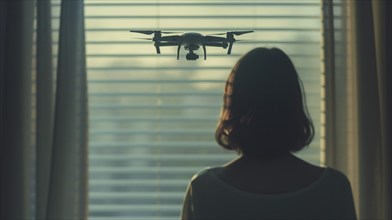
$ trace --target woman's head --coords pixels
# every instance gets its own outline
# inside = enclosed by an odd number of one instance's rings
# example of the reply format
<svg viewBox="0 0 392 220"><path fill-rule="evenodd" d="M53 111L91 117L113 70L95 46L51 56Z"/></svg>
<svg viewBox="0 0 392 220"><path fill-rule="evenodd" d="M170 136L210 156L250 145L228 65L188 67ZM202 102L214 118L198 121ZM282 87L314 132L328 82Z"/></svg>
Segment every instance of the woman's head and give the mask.
<svg viewBox="0 0 392 220"><path fill-rule="evenodd" d="M302 90L302 85L294 66L290 59L282 50L275 48L256 48L244 55L235 65L227 80L225 88L224 103L221 118L216 131L216 140L223 147L250 156L265 158L273 158L291 152L299 151L310 143L314 135L314 127L308 114Z"/></svg>

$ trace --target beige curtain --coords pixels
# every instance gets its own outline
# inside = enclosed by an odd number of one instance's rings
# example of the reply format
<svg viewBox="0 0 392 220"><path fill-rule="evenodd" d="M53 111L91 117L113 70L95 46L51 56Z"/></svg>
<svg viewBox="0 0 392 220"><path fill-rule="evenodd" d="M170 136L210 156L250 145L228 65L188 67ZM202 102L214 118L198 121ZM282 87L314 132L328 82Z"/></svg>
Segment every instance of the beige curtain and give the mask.
<svg viewBox="0 0 392 220"><path fill-rule="evenodd" d="M61 10L57 59L57 70L53 71L52 61L53 57L52 31L51 1L20 0L22 1L0 1L0 27L1 109L1 219L34 219L34 206L36 219L87 219L87 179L87 89L86 76L84 26L84 9L83 0L61 0ZM36 41L33 43L33 25L35 8L37 21ZM32 63L34 51L36 52L36 64L34 69ZM35 161L36 166L35 173L31 172ZM36 139L36 150L34 155L34 141ZM35 190L35 202L31 196ZM36 82L32 79L36 71ZM33 125L35 116L36 130ZM56 86L52 86L55 78Z"/></svg>
<svg viewBox="0 0 392 220"><path fill-rule="evenodd" d="M326 87L327 113L326 122L327 126L326 137L327 142L326 151L327 165L340 169L348 175L351 181L354 193L358 215L360 219L391 219L391 213L391 127L391 95L390 91L391 79L391 46L390 42L391 37L390 16L387 11L391 9L390 1L324 1L324 11L326 43L326 56L328 61L326 66Z"/></svg>

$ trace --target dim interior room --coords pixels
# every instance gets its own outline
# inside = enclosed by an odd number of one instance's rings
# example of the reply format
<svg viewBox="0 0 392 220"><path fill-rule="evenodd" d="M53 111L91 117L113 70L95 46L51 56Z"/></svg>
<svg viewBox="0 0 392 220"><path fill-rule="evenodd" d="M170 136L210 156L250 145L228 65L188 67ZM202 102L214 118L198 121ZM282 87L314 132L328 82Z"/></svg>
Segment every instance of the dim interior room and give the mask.
<svg viewBox="0 0 392 220"><path fill-rule="evenodd" d="M391 42L391 3L386 1L304 0L254 0L250 1L196 0L185 1L167 0L47 0L0 1L0 46L1 180L1 219L102 219L123 220L179 219L185 191L192 175L206 167L221 165L235 158L237 154L219 147L215 140L215 131L221 111L226 79L238 59L255 47L281 48L291 58L302 81L309 113L315 128L315 135L311 144L294 155L314 165L334 168L344 173L351 182L358 219L391 219ZM133 33L129 30L158 30L179 34L191 32L224 37L226 32L249 30L254 31L237 37L229 56L223 47L206 47L206 61L202 49L195 51L201 58L194 60L186 60L187 51L182 47L176 60L177 46L160 48L162 53L156 54L152 34Z"/></svg>

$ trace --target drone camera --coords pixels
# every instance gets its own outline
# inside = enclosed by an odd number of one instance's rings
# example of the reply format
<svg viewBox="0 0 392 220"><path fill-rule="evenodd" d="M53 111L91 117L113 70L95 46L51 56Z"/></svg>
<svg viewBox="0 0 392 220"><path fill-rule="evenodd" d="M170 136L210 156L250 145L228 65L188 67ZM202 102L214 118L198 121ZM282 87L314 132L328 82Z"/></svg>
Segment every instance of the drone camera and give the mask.
<svg viewBox="0 0 392 220"><path fill-rule="evenodd" d="M186 55L186 59L189 60L197 60L199 57L199 55L193 53L189 53Z"/></svg>

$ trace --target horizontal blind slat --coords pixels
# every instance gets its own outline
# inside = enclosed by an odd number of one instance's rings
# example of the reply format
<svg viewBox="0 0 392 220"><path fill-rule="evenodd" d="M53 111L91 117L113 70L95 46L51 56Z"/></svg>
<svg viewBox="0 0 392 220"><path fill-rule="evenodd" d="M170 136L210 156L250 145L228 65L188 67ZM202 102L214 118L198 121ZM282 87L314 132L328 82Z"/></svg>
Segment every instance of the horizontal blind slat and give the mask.
<svg viewBox="0 0 392 220"><path fill-rule="evenodd" d="M320 1L184 1L180 2L164 1L99 1L85 0L87 65L89 89L90 132L89 172L90 186L90 219L179 219L184 191L192 175L207 166L223 164L235 157L234 152L226 152L214 141L214 132L222 104L223 90L226 79L236 60L250 48L261 46L276 46L286 50L296 66L306 88L309 111L313 114L321 114L320 105L321 98L318 74L323 61L320 55L321 24L320 17ZM193 31L205 34L235 30L256 30L254 34L237 37L250 40L235 43L232 55L227 56L226 51L207 48L207 61L184 62L185 51L181 51L180 61L175 60L175 53L166 47L161 55L157 55L151 41L139 41L132 38L142 36L128 32L132 29L158 29L181 32ZM320 135L316 134L316 139L308 149L298 154L314 164L320 161ZM316 115L314 121L317 130L322 124ZM292 21L301 22L298 26L292 25ZM55 15L52 20L57 23L59 17ZM193 13L184 13L183 8ZM54 35L58 26L54 26ZM269 13L264 13L267 6Z"/></svg>
<svg viewBox="0 0 392 220"><path fill-rule="evenodd" d="M210 1L198 2L159 2L159 6L168 6L172 7L181 6L202 6L206 7L215 6L225 6L223 7L234 6L236 7L241 6L247 7L262 6L280 6L278 7L285 6L301 6L299 7L308 6L317 6L321 5L316 1L307 1L302 1L304 2L298 1L294 2L292 1L288 1L272 2L274 1L266 2L254 2L256 1L248 2L233 2L229 1L219 2L218 1L214 2ZM102 7L115 6L119 7L130 6L157 6L157 2L143 2L145 3L140 2L116 3L90 3L86 2L84 7ZM60 5L53 4L54 8L55 7Z"/></svg>
<svg viewBox="0 0 392 220"><path fill-rule="evenodd" d="M99 16L95 16L89 15L91 16L85 16L86 19L158 19L213 19L312 19L319 18L318 16L312 15L158 15L160 16L154 15L134 15L136 16L128 15L115 15L107 16L109 15ZM51 19L59 19L59 17L54 17Z"/></svg>

